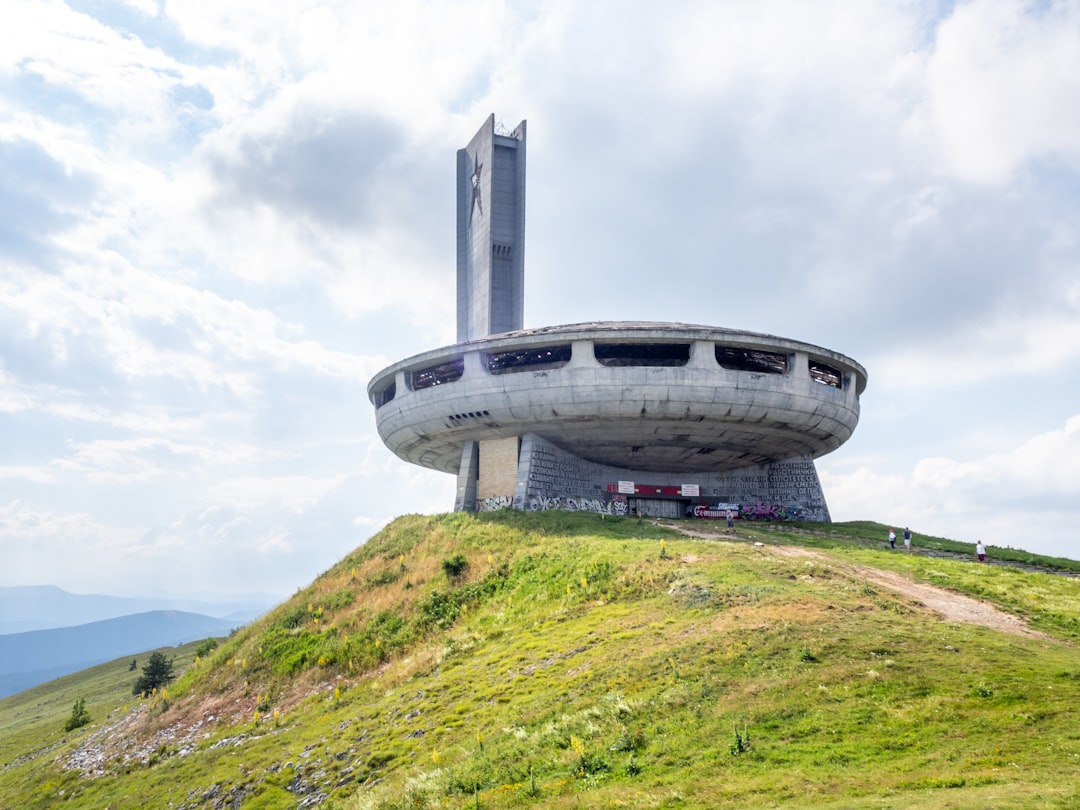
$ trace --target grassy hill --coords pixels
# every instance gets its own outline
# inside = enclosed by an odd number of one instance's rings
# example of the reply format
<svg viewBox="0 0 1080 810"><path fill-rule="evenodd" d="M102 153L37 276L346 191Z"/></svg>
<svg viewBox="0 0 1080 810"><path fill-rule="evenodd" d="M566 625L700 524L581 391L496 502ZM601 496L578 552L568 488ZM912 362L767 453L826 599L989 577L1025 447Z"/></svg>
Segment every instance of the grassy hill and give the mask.
<svg viewBox="0 0 1080 810"><path fill-rule="evenodd" d="M969 546L916 535L916 555L881 548L886 528L873 523L740 526L737 536L687 537L679 529L701 531L702 522L667 526L591 515L498 513L401 518L265 617L240 631L205 660L177 657L185 674L164 693L142 702L132 698L128 661L103 666L0 702L0 807L251 807L413 808L598 807L1074 808L1080 805L1080 580L1059 574L1080 564L994 548L991 555L1027 568L973 563ZM84 694L94 723L74 733L61 731L73 701Z"/></svg>

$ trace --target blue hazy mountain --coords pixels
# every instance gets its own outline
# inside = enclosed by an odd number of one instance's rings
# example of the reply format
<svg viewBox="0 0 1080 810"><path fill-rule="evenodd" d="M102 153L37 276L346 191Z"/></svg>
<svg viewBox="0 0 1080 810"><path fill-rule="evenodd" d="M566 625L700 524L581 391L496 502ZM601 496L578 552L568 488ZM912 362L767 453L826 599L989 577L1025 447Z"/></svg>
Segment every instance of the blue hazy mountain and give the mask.
<svg viewBox="0 0 1080 810"><path fill-rule="evenodd" d="M220 618L181 611L150 611L75 626L0 635L0 698L61 676L120 657L212 636L224 636L241 623Z"/></svg>
<svg viewBox="0 0 1080 810"><path fill-rule="evenodd" d="M73 594L52 585L0 587L0 634L21 633L30 631L71 626L127 615L158 610L178 610L226 619L237 625L246 623L281 601L281 596L270 594L216 595L210 594L184 597L166 596L154 598L135 598L90 594Z"/></svg>

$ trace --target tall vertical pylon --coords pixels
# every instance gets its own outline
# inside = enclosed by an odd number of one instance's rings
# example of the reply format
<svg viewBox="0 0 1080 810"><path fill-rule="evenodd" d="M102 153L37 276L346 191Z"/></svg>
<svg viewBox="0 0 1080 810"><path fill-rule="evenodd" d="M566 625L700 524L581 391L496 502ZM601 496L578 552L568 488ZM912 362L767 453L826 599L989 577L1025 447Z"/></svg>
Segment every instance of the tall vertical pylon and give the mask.
<svg viewBox="0 0 1080 810"><path fill-rule="evenodd" d="M526 122L522 120L509 135L497 134L494 115L490 115L466 147L457 152L457 341L461 342L522 328L524 311L524 257Z"/></svg>

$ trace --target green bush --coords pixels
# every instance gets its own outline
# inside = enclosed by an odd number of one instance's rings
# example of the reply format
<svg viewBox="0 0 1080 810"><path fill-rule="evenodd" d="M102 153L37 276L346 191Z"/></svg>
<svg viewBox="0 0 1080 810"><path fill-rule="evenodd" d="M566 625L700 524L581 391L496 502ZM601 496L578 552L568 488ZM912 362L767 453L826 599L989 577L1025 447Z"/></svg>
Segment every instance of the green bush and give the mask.
<svg viewBox="0 0 1080 810"><path fill-rule="evenodd" d="M199 643L195 650L195 654L197 657L204 658L212 652L218 647L218 643L217 639L211 637L206 639Z"/></svg>
<svg viewBox="0 0 1080 810"><path fill-rule="evenodd" d="M71 714L64 727L64 732L69 732L87 725L91 719L88 711L85 705L85 698L81 697L75 701Z"/></svg>
<svg viewBox="0 0 1080 810"><path fill-rule="evenodd" d="M272 624L270 629L279 628L289 630L300 627L303 623L307 615L307 613L302 606L298 605L284 611Z"/></svg>
<svg viewBox="0 0 1080 810"><path fill-rule="evenodd" d="M447 577L454 581L460 580L465 574L469 566L468 560L464 555L459 553L442 561L442 568Z"/></svg>
<svg viewBox="0 0 1080 810"><path fill-rule="evenodd" d="M331 612L339 610L352 604L355 600L355 594L347 588L343 588L328 596L324 601L322 606L325 611Z"/></svg>

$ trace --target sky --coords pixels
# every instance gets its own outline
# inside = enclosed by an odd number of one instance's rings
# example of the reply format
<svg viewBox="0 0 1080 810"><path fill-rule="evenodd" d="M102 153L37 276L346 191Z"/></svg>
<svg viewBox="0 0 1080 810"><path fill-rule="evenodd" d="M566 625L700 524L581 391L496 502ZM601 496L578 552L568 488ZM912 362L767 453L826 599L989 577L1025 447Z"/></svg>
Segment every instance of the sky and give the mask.
<svg viewBox="0 0 1080 810"><path fill-rule="evenodd" d="M491 112L508 128L528 119L525 327L599 320L681 321L765 332L841 351L869 370L859 426L848 443L816 463L834 520L878 519L925 533L1080 558L1080 2L784 0L334 2L330 0L6 0L0 32L0 586L53 584L79 593L293 593L400 514L450 511L455 479L399 461L379 442L365 384L383 366L455 341L455 157Z"/></svg>

